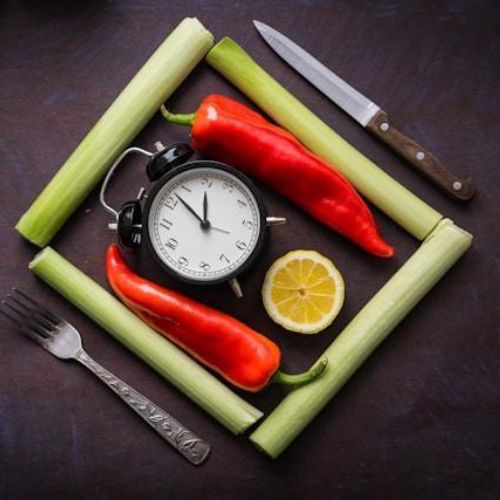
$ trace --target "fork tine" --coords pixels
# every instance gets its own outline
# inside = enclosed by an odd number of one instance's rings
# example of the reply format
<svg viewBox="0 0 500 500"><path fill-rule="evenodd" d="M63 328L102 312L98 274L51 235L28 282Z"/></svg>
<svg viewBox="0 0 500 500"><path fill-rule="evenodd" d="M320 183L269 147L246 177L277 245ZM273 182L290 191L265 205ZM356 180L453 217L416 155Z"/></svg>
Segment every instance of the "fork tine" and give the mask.
<svg viewBox="0 0 500 500"><path fill-rule="evenodd" d="M37 310L37 309L27 305L13 296L7 297L12 301L18 305L22 307L22 309L26 311L26 313L30 315L30 319L36 320L40 324L49 330L53 330L56 325L45 317L42 312Z"/></svg>
<svg viewBox="0 0 500 500"><path fill-rule="evenodd" d="M0 308L0 313L7 318L16 325L23 334L28 337L35 342L43 346L46 339L45 337L31 329L25 324L17 317L13 315L8 313L4 308ZM5 301L1 301L3 305L9 307L9 305Z"/></svg>
<svg viewBox="0 0 500 500"><path fill-rule="evenodd" d="M24 333L34 340L45 341L51 339L54 334L54 331L49 331L45 330L42 326L34 324L26 324L22 326L23 332ZM38 339L33 338L34 335Z"/></svg>
<svg viewBox="0 0 500 500"><path fill-rule="evenodd" d="M7 313L4 309L0 308L0 313L7 318L12 322L17 325L20 326L22 326L22 324L18 319L11 315ZM6 302L2 301L2 304L5 305L5 303Z"/></svg>
<svg viewBox="0 0 500 500"><path fill-rule="evenodd" d="M29 307L24 303L18 300L16 297L9 295L8 298L11 301L15 303L21 307L26 313L33 313L34 311L33 309Z"/></svg>
<svg viewBox="0 0 500 500"><path fill-rule="evenodd" d="M14 301L18 304L20 303L12 297L8 295L7 300L2 301L3 304L17 315L19 321L18 325L24 328L32 331L45 338L52 336L55 332L54 326L41 323L39 319L34 315L29 314L31 310L21 303L21 305L27 313L14 306L10 301ZM9 298L10 302L8 302Z"/></svg>
<svg viewBox="0 0 500 500"><path fill-rule="evenodd" d="M29 317L24 311L23 311L13 306L10 302L6 301L12 297L8 296L7 295L7 300L2 301L3 305L13 311L18 318L18 320L22 320L24 321L30 318Z"/></svg>
<svg viewBox="0 0 500 500"><path fill-rule="evenodd" d="M13 291L18 294L29 302L33 305L38 308L41 313L46 316L48 320L52 321L53 323L57 325L61 323L61 320L38 302L24 292L14 287Z"/></svg>
<svg viewBox="0 0 500 500"><path fill-rule="evenodd" d="M23 326L21 330L24 335L28 337L32 340L40 345L45 346L48 340L48 339L33 330L32 330L25 326Z"/></svg>

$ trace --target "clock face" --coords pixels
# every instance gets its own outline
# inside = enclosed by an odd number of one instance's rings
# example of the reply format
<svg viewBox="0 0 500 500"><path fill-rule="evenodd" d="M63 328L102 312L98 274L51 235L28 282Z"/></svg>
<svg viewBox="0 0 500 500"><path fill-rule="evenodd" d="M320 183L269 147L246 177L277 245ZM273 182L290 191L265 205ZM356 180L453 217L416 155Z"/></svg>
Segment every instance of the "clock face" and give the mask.
<svg viewBox="0 0 500 500"><path fill-rule="evenodd" d="M248 260L257 248L261 233L262 217L257 200L249 186L236 175L223 169L206 166L181 170L171 177L159 188L151 202L147 221L149 237L154 251L164 265L177 275L190 281L208 282L223 281L236 273Z"/></svg>

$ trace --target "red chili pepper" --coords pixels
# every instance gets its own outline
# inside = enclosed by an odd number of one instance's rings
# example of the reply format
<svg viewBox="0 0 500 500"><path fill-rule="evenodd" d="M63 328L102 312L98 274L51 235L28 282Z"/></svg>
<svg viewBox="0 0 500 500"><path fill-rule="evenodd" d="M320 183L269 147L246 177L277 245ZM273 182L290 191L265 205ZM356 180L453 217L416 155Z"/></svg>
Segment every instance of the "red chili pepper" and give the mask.
<svg viewBox="0 0 500 500"><path fill-rule="evenodd" d="M383 240L378 231L373 215L365 203L346 178L309 151L288 132L264 119L261 115L235 100L219 95L209 95L202 102L196 113L185 115L173 115L162 106L162 113L169 122L192 126L191 138L192 146L206 156L232 165L250 175L258 178L294 202L315 218L345 236L368 252L381 257L392 257L395 250Z"/></svg>
<svg viewBox="0 0 500 500"><path fill-rule="evenodd" d="M121 300L151 327L187 351L194 357L210 367L236 386L256 393L271 381L291 385L304 384L317 378L323 371L327 363L326 358L306 372L295 375L286 374L278 370L281 358L280 349L275 343L231 316L197 302L177 292L164 288L133 273L124 262L116 245L110 245L107 251L106 264L107 278L112 288Z"/></svg>

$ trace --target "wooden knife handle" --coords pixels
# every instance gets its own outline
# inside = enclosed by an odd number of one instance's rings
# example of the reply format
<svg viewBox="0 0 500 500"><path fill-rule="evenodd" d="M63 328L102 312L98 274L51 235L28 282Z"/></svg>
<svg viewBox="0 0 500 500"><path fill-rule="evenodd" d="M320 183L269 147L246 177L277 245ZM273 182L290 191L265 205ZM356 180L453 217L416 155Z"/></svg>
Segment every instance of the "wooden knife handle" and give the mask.
<svg viewBox="0 0 500 500"><path fill-rule="evenodd" d="M388 145L403 158L452 198L464 201L471 199L475 193L475 188L471 177L460 178L451 173L447 167L434 155L427 149L423 147L396 129L389 120L388 115L385 111L379 110L366 126L369 131Z"/></svg>

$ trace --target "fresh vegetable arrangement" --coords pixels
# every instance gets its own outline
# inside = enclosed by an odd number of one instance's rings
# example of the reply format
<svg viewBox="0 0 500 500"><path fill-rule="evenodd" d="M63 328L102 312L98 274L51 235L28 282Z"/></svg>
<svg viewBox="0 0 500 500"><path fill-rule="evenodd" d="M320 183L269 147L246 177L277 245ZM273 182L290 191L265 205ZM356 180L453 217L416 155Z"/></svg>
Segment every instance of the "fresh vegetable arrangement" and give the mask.
<svg viewBox="0 0 500 500"><path fill-rule="evenodd" d="M328 166L318 157L312 154L289 133L265 120L261 115L235 100L219 95L210 95L203 100L196 113L187 115L174 115L162 107L162 113L169 122L192 125L191 138L193 147L208 157L230 164L261 180L294 202L318 220L347 237L368 252L380 257L391 257L395 250L383 240L378 231L373 215L356 191L344 177Z"/></svg>
<svg viewBox="0 0 500 500"><path fill-rule="evenodd" d="M107 276L111 286L120 299L146 323L186 350L197 359L213 369L236 386L252 392L259 391L271 381L288 385L302 385L312 381L321 375L326 365L326 360L321 360L308 371L297 375L288 375L278 370L281 359L281 351L275 343L229 315L208 307L176 292L164 288L133 273L125 264L116 245L111 245L107 250L106 265Z"/></svg>
<svg viewBox="0 0 500 500"><path fill-rule="evenodd" d="M116 246L109 247L106 261L109 284L126 306L49 246L36 255L29 268L236 435L248 430L263 414L228 388L192 358L196 358L242 389L257 391L273 381L296 386L249 438L259 449L276 458L312 420L377 347L471 245L472 236L406 189L345 141L275 81L237 44L226 37L207 54L207 62L247 95L284 128L273 125L256 112L231 99L220 96L208 96L194 115L173 115L164 109L164 116L172 122L192 125L192 144L203 154L229 163L269 184L324 224L335 229L368 252L381 257L391 257L395 250L381 238L371 212L351 185L416 238L424 243L354 318L307 373L291 376L278 371L282 355L277 345L234 318L137 276L125 265ZM213 36L195 19L186 19L178 26L114 102L21 219L15 229L35 245L46 245L126 146L213 45ZM333 265L308 252L280 258L270 270L263 287L263 299L270 314L281 326L311 334L329 325L343 303L343 280ZM321 264L317 283L308 273L307 259ZM199 222L207 226L207 196L205 192L203 216ZM164 225L168 231L173 222L160 220ZM169 340L192 354L191 358Z"/></svg>

